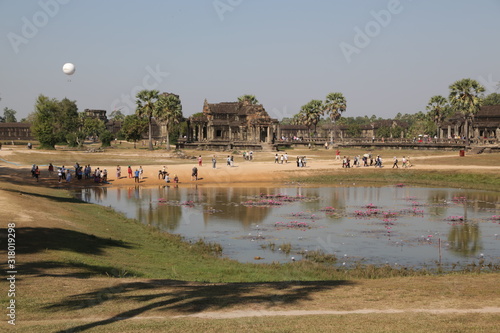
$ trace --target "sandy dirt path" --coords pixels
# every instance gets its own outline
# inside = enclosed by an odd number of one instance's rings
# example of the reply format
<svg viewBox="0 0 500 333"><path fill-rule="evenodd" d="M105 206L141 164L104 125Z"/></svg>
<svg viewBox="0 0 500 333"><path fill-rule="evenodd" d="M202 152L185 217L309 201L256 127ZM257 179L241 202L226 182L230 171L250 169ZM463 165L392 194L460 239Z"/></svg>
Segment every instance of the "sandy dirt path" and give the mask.
<svg viewBox="0 0 500 333"><path fill-rule="evenodd" d="M290 156L289 163L279 164L272 162L259 160L259 158L272 158L273 152L268 153L259 153L253 161L245 161L241 157L237 157L233 166L228 166L224 156L218 157L216 168L212 167L211 161L206 158L201 167L195 160L174 160L175 163L164 163L156 165L143 165L143 176L139 183L141 185L166 185L165 180L158 178L158 172L163 169L164 164L172 180L177 174L180 184L207 184L224 186L228 183L246 183L281 182L290 177L297 176L304 176L323 171L345 173L352 171L374 170L374 167L362 167L347 169L342 169L340 160L319 158L313 155L308 159L307 167L298 168L294 156ZM412 158L413 167L410 169L428 170L471 171L471 166L446 163L448 155L428 157L424 156ZM15 178L19 182L34 182L30 175L30 165L20 165L11 159L12 150L0 150L0 167L5 167L4 172ZM127 174L127 165L121 165L121 177L117 179L116 170L117 165L92 165L93 170L98 167L102 170L107 169L109 185L124 186L136 185L134 178L129 178ZM50 177L46 167L41 167L40 185L68 187L75 186L86 186L93 181L78 181L73 177L71 183L63 182L57 183L55 174ZM394 170L394 172L403 172L409 169L392 169L392 159L385 158L384 167L376 170ZM500 166L474 166L474 170L496 171L500 172ZM442 163L438 164L427 163L426 159L431 158L442 158ZM198 168L198 180L191 180L193 166ZM140 165L132 165L132 171L138 169ZM85 161L81 161L81 165L85 165Z"/></svg>

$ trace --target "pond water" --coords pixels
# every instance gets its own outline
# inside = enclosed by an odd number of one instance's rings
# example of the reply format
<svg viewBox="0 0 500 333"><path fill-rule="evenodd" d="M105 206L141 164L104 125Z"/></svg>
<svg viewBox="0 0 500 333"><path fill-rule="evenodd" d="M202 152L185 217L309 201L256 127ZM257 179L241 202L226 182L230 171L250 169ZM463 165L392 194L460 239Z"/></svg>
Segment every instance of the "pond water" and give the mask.
<svg viewBox="0 0 500 333"><path fill-rule="evenodd" d="M446 266L458 263L462 265L483 259L487 262L500 262L500 193L470 190L409 187L264 187L214 187L194 185L190 187L156 187L88 188L76 191L75 195L85 201L111 207L129 217L167 232L180 234L188 240L196 241L201 238L207 242L216 242L223 246L223 255L242 262L287 262L301 259L305 253L317 250L339 257L338 265L351 266L358 262L419 267L434 267L439 260Z"/></svg>

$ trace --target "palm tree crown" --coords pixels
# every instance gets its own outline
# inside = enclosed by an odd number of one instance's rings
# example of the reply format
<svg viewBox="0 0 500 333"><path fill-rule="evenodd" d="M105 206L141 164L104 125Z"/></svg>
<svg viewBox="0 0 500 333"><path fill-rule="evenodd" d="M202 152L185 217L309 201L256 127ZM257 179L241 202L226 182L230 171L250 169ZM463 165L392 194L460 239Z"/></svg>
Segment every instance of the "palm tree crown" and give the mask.
<svg viewBox="0 0 500 333"><path fill-rule="evenodd" d="M340 117L342 113L346 111L346 100L342 93L337 92L335 93L329 93L326 98L324 105L324 112L330 117L331 121L336 121Z"/></svg>
<svg viewBox="0 0 500 333"><path fill-rule="evenodd" d="M245 94L247 95L243 95L237 98L239 102L248 101L251 105L255 105L259 103L260 102L256 99L255 95Z"/></svg>

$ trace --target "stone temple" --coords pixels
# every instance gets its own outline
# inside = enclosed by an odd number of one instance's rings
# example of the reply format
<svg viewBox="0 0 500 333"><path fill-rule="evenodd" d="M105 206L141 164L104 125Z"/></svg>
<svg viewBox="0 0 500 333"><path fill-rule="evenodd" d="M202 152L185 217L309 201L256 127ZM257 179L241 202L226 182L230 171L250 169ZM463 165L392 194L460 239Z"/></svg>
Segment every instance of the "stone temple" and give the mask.
<svg viewBox="0 0 500 333"><path fill-rule="evenodd" d="M232 102L226 102L213 104L209 103L205 99L202 113L196 114L188 118L188 135L183 146L188 147L199 147L207 149L218 149L222 150L231 149L250 149L255 150L272 149L276 139L280 136L279 129L279 121L270 117L262 105L258 104L252 104L248 101Z"/></svg>

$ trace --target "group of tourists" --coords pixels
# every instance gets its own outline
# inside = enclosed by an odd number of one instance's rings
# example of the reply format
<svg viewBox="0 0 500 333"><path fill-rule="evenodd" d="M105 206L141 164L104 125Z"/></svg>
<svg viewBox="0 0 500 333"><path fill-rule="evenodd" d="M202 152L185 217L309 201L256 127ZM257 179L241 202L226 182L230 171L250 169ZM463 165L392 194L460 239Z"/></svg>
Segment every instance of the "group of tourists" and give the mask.
<svg viewBox="0 0 500 333"><path fill-rule="evenodd" d="M373 166L381 168L383 164L382 156L378 155L374 158L371 153L367 153L362 156L358 155L353 157L352 164L351 166L351 158L348 156L344 156L342 160L342 168L360 167L362 166L364 167Z"/></svg>
<svg viewBox="0 0 500 333"><path fill-rule="evenodd" d="M243 154L243 159L245 160L252 161L253 159L253 151L249 151L249 152L244 151Z"/></svg>
<svg viewBox="0 0 500 333"><path fill-rule="evenodd" d="M382 158L379 154L375 157L372 156L371 152L365 154L362 156L358 155L354 156L353 160L348 156L344 156L342 160L342 168L361 167L361 166L366 167L372 166L382 168L383 166L383 162ZM402 167L407 168L412 166L409 159L409 156L403 156L402 161ZM394 156L393 159L393 163L392 168L399 168L399 162L398 158Z"/></svg>
<svg viewBox="0 0 500 333"><path fill-rule="evenodd" d="M306 156L297 156L296 161L297 167L306 167L307 163L307 159Z"/></svg>
<svg viewBox="0 0 500 333"><path fill-rule="evenodd" d="M410 161L410 157L408 156L403 156L402 161L402 167L405 168L411 167L412 165ZM392 168L399 168L398 164L398 160L397 157L393 157L393 164Z"/></svg>
<svg viewBox="0 0 500 333"><path fill-rule="evenodd" d="M96 182L107 182L108 173L106 169L101 170L98 166L93 173L90 165L81 166L77 161L72 169L68 168L63 165L57 168L57 174L58 182L60 183L64 181L71 182L73 178L78 180L87 179L92 179ZM38 182L41 174L40 166L33 164L31 170L32 177ZM50 178L54 174L55 168L53 164L49 163L47 170Z"/></svg>
<svg viewBox="0 0 500 333"><path fill-rule="evenodd" d="M287 153L283 154L282 153L280 157L276 152L274 159L274 163L277 164L284 164L288 163L288 157Z"/></svg>
<svg viewBox="0 0 500 333"><path fill-rule="evenodd" d="M163 168L158 171L158 179L163 179L166 183L170 183L172 181L175 183L179 183L179 179L177 175L176 174L174 175L172 180L171 179L170 174L167 170L167 168L164 164Z"/></svg>

